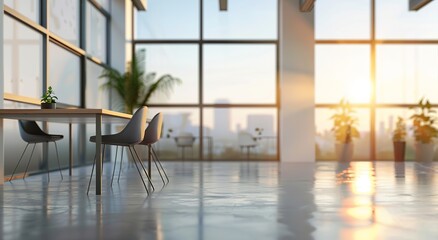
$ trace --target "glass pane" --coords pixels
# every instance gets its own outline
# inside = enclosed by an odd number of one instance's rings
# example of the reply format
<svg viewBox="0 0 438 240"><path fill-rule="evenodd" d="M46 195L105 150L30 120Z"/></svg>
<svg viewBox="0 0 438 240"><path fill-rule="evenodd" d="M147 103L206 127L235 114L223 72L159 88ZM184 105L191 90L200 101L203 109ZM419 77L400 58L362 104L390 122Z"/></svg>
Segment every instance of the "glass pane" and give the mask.
<svg viewBox="0 0 438 240"><path fill-rule="evenodd" d="M199 0L187 0L183 1L179 0L161 0L159 1L148 1L148 11L135 11L135 39L199 39Z"/></svg>
<svg viewBox="0 0 438 240"><path fill-rule="evenodd" d="M438 88L438 45L385 45L377 45L376 64L376 98L379 103L416 103L421 97L425 97L435 103L438 103L438 95L435 93Z"/></svg>
<svg viewBox="0 0 438 240"><path fill-rule="evenodd" d="M315 2L315 35L316 39L369 39L371 31L370 27L371 23L370 17L371 15L371 5L370 0L319 0Z"/></svg>
<svg viewBox="0 0 438 240"><path fill-rule="evenodd" d="M52 86L58 98L60 103L64 103L72 105L79 106L80 104L80 59L79 57L52 43L50 43L49 48L49 77L48 86Z"/></svg>
<svg viewBox="0 0 438 240"><path fill-rule="evenodd" d="M248 103L252 104L263 103L276 103L276 50L275 45L254 45L236 44L232 45L214 44L214 45L204 45L204 92L203 97L204 103Z"/></svg>
<svg viewBox="0 0 438 240"><path fill-rule="evenodd" d="M219 11L219 1L215 0L210 0L208 1L204 1L203 25L204 35L206 39L277 39L277 1L273 0L269 1L263 0L228 0L228 11Z"/></svg>
<svg viewBox="0 0 438 240"><path fill-rule="evenodd" d="M100 87L107 81L103 78L99 78L104 68L102 66L98 65L91 61L87 61L86 68L87 77L86 92L86 108L102 108L109 109L109 90Z"/></svg>
<svg viewBox="0 0 438 240"><path fill-rule="evenodd" d="M4 4L13 9L17 11L35 22L39 23L40 21L40 1L38 0L19 0L21 1L15 0L4 0Z"/></svg>
<svg viewBox="0 0 438 240"><path fill-rule="evenodd" d="M40 98L42 93L42 35L34 31L20 23L5 15L4 18L4 72L4 90L5 92L27 97Z"/></svg>
<svg viewBox="0 0 438 240"><path fill-rule="evenodd" d="M93 56L99 58L101 61L106 62L106 19L103 14L102 14L89 3L87 2L86 8L87 14L86 12L87 18L86 16L87 25L86 23L87 40L86 44L87 52Z"/></svg>
<svg viewBox="0 0 438 240"><path fill-rule="evenodd" d="M199 129L200 125L199 118L199 110L196 108L149 108L148 119L150 119L159 112L163 112L163 120L162 137L160 141L156 144L155 149L160 159L199 159Z"/></svg>
<svg viewBox="0 0 438 240"><path fill-rule="evenodd" d="M407 108L383 108L376 110L376 145L377 151L376 155L378 160L394 160L393 147L393 143L392 138L398 117L401 117L405 119L407 135L406 138L406 145L405 160L413 160L415 157L415 150L414 145L415 141L412 130L412 126L411 122L408 118L415 112L411 109Z"/></svg>
<svg viewBox="0 0 438 240"><path fill-rule="evenodd" d="M409 11L409 0L386 0L384 1L376 1L376 35L378 39L438 39L438 1L432 1L419 11Z"/></svg>
<svg viewBox="0 0 438 240"><path fill-rule="evenodd" d="M181 80L181 84L175 84L170 91L157 91L151 98L150 103L199 103L199 97L199 49L198 45L192 44L175 45L165 44L140 44L136 46L137 56L141 57L144 56L145 61L145 66L140 66L145 69L147 74L156 73L155 81L164 75L169 74Z"/></svg>
<svg viewBox="0 0 438 240"><path fill-rule="evenodd" d="M79 21L79 0L48 0L49 8L49 30L59 36L73 44L79 47L79 34L80 30Z"/></svg>
<svg viewBox="0 0 438 240"><path fill-rule="evenodd" d="M317 160L336 160L335 149L336 141L333 133L331 130L333 126L333 122L330 118L336 112L332 109L328 108L316 108L315 112L316 138L316 145L315 147ZM369 125L370 121L369 110L365 108L357 108L354 116L358 117L358 123L357 127L360 133L360 137L353 139L354 145L354 152L353 159L358 160L369 160L370 146L370 132Z"/></svg>
<svg viewBox="0 0 438 240"><path fill-rule="evenodd" d="M370 47L367 45L347 45L340 44L336 45L316 45L315 74L315 91L316 103L338 103L342 97L353 103L369 103L371 95L370 58Z"/></svg>
<svg viewBox="0 0 438 240"><path fill-rule="evenodd" d="M207 141L210 141L210 145L204 144L204 157L207 159L226 159L231 160L248 159L272 160L276 159L277 153L277 110L274 108L208 108L204 110L204 120L203 125L204 131L204 135ZM243 136L249 136L248 140Z"/></svg>

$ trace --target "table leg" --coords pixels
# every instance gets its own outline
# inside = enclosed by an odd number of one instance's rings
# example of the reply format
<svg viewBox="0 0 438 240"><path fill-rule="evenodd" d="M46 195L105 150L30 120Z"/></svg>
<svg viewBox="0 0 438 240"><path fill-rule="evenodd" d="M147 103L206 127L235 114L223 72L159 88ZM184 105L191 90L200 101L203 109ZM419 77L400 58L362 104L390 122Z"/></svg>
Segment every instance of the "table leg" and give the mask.
<svg viewBox="0 0 438 240"><path fill-rule="evenodd" d="M69 127L69 176L72 176L73 158L73 142L72 129L72 125L70 122Z"/></svg>
<svg viewBox="0 0 438 240"><path fill-rule="evenodd" d="M101 131L102 119L102 115L100 114L96 114L96 166L96 195L101 195L102 181L102 164L103 158L102 160L101 144L102 136Z"/></svg>

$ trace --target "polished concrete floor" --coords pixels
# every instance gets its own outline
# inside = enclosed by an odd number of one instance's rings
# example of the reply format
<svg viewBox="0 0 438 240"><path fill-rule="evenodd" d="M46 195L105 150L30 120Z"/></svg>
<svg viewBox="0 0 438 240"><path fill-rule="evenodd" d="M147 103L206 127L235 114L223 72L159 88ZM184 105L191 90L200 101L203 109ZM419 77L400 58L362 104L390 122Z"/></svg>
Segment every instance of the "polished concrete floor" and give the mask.
<svg viewBox="0 0 438 240"><path fill-rule="evenodd" d="M57 172L51 172L51 182L47 182L46 175L35 175L24 180L16 180L1 187L1 239L189 239L240 239L273 239L438 239L438 164L431 164L380 162L360 162L340 164L328 162L304 164L257 162L216 162L212 163L190 162L165 162L171 182L162 188L161 180L153 175L156 191L148 197L142 185L136 169L132 166L124 168L120 182L109 188L110 164L106 164L104 175L104 191L102 197L96 197L94 191L87 197L86 188L90 167L75 169L73 177L66 177L62 182Z"/></svg>

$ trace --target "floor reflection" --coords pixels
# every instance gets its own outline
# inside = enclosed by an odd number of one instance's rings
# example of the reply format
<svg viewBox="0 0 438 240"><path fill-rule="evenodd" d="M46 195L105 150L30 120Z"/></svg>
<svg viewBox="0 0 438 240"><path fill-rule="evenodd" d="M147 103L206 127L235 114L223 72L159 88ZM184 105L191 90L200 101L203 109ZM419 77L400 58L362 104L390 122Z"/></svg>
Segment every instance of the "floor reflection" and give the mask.
<svg viewBox="0 0 438 240"><path fill-rule="evenodd" d="M110 188L111 164L104 166L103 197L86 196L87 181L91 168L78 169L75 176L62 180L54 178L48 183L45 175L30 176L26 181L17 180L0 187L2 239L61 239L106 239L221 239L251 240L261 239L437 239L438 231L435 225L438 219L438 180L435 176L438 172L438 164L380 162L333 163L329 162L307 163L235 162L164 162L171 182L160 190L161 178L153 174L157 189L151 196L147 196L135 168L125 165L120 182Z"/></svg>

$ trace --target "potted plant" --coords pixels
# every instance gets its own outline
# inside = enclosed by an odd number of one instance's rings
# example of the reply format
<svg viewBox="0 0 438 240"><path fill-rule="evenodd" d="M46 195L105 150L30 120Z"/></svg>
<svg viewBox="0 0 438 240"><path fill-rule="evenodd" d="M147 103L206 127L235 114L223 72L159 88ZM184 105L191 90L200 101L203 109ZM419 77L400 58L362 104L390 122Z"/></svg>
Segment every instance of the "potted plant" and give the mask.
<svg viewBox="0 0 438 240"><path fill-rule="evenodd" d="M433 161L434 153L434 144L433 139L438 136L438 129L434 126L435 122L435 118L433 115L435 112L430 104L429 100L422 98L419 102L415 108L415 112L410 118L413 122L413 129L416 143L415 144L415 157L416 161L420 161L429 162Z"/></svg>
<svg viewBox="0 0 438 240"><path fill-rule="evenodd" d="M404 161L405 159L406 140L405 142L406 134L406 125L404 120L402 117L398 117L397 124L396 122L396 127L393 133L393 138L394 156L394 160L398 162L399 161Z"/></svg>
<svg viewBox="0 0 438 240"><path fill-rule="evenodd" d="M151 96L160 91L167 93L172 89L175 84L181 83L181 80L170 75L166 74L156 79L156 74L154 73L145 74L140 66L144 66L144 60L138 60L134 54L132 61L128 63L127 71L123 74L116 70L111 68L105 68L100 77L103 78L107 78L107 82L102 86L116 90L121 101L121 106L118 106L119 110L131 114L133 113L134 109L147 104Z"/></svg>
<svg viewBox="0 0 438 240"><path fill-rule="evenodd" d="M58 100L58 99L53 90L51 86L49 86L47 91L42 95L41 100L41 109L56 109L56 100Z"/></svg>
<svg viewBox="0 0 438 240"><path fill-rule="evenodd" d="M353 142L353 138L357 138L361 136L356 126L357 124L357 118L353 116L354 111L348 101L341 99L340 103L335 109L336 112L330 117L333 121L333 126L332 131L334 132L336 141L335 150L337 156L339 161L351 161L353 156L354 146Z"/></svg>

